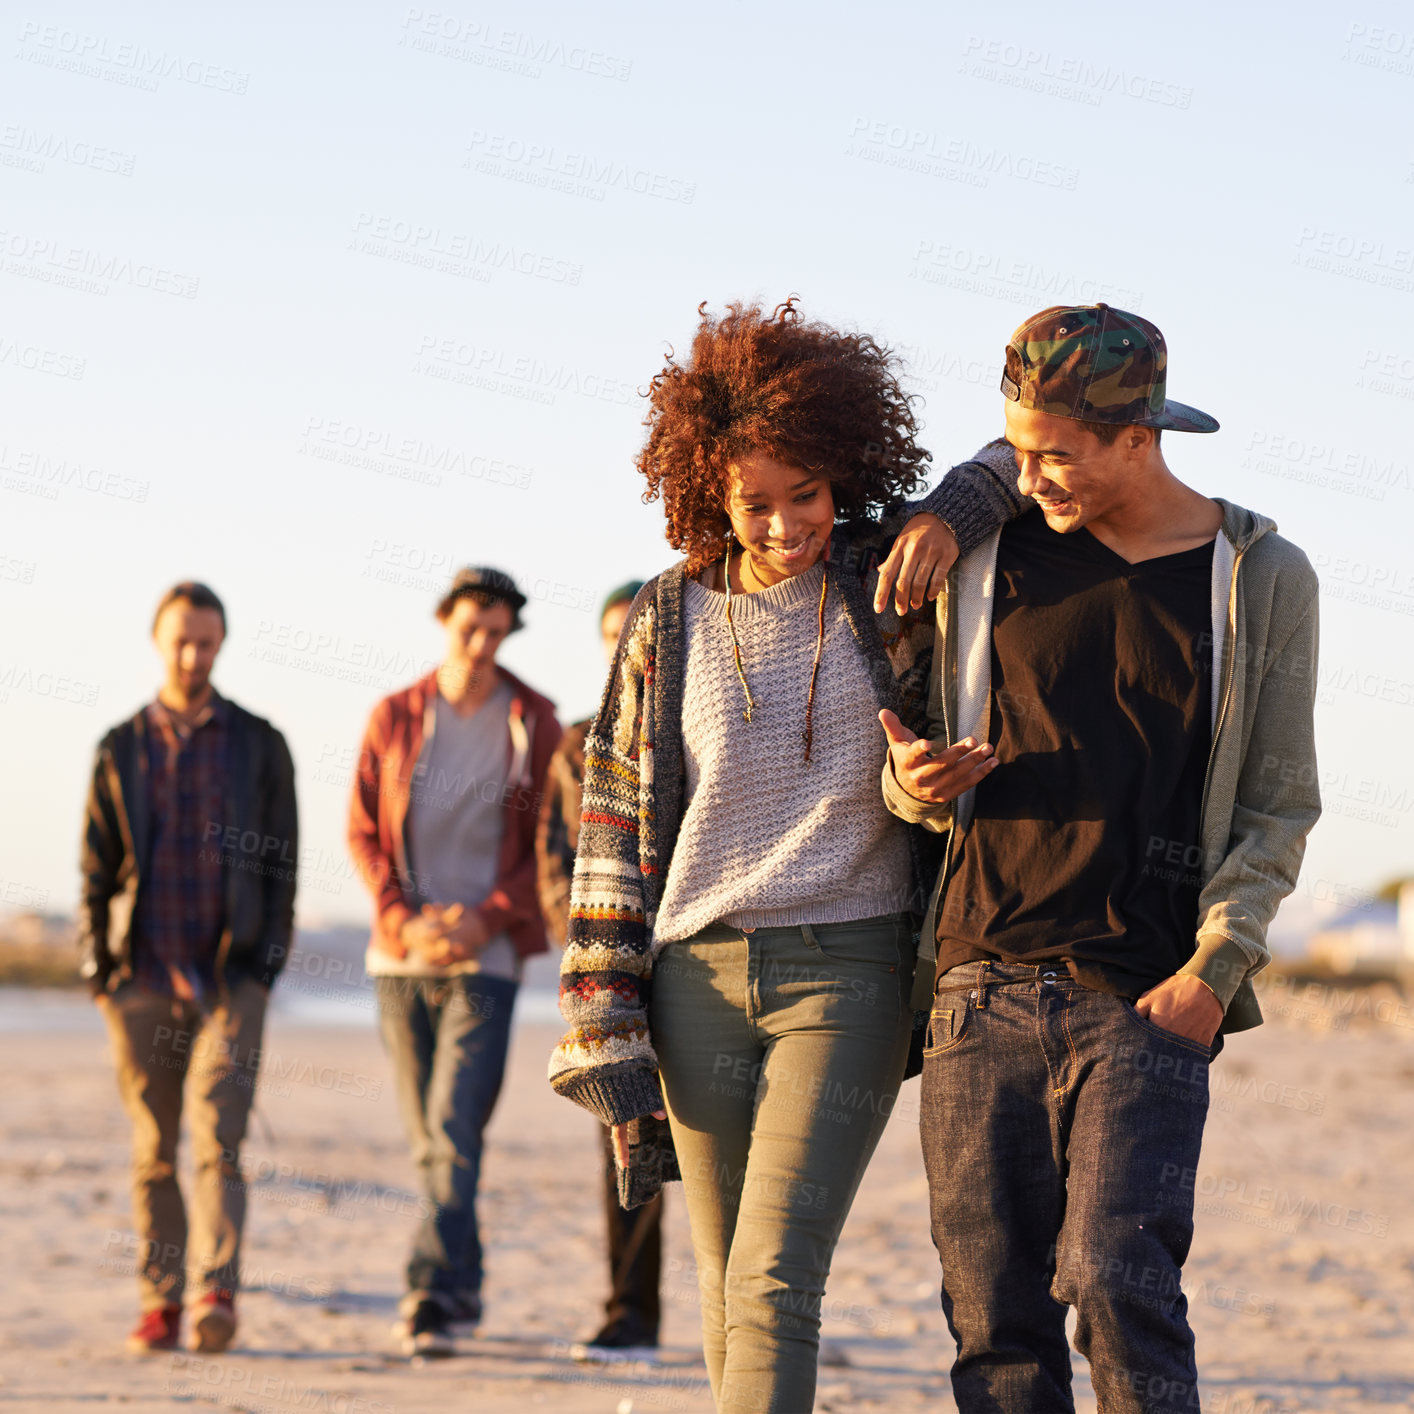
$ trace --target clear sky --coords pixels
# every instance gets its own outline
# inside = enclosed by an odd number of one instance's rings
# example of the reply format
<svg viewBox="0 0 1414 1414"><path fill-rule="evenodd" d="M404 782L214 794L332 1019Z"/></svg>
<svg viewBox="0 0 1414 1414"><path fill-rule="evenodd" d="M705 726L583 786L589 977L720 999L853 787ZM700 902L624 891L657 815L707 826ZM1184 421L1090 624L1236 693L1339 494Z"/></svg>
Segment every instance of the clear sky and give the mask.
<svg viewBox="0 0 1414 1414"><path fill-rule="evenodd" d="M447 2L445 9L349 0L337 5L30 4L0 22L0 734L6 807L0 815L0 906L72 907L82 799L96 739L155 692L159 669L147 635L154 601L177 578L207 579L231 614L216 685L287 732L297 762L305 855L299 916L307 925L367 916L342 845L348 768L370 706L439 656L433 607L457 565L488 561L515 572L533 600L504 660L555 699L566 722L591 712L602 681L595 608L606 588L670 564L659 506L643 506L634 466L645 386L668 344L686 345L700 300L800 295L806 313L873 332L908 353L939 472L1001 430L1000 353L1010 329L1045 304L1103 299L1154 319L1170 344L1170 392L1222 420L1218 435L1165 439L1172 468L1198 488L1265 511L1309 554L1323 577L1319 760L1326 805L1286 927L1414 867L1414 562L1408 552L1414 395L1414 17L1395 4L1239 6L740 4L685 7Z"/></svg>

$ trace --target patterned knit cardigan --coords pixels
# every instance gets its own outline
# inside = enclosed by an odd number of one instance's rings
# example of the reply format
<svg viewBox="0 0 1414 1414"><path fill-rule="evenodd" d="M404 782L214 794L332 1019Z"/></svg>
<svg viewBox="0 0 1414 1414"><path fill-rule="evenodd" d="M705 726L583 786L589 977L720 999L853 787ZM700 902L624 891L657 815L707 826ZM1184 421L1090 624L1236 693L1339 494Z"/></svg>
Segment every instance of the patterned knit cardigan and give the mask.
<svg viewBox="0 0 1414 1414"><path fill-rule="evenodd" d="M685 641L683 560L647 583L634 600L625 623L600 708L585 744L583 804L566 942L561 965L560 1009L570 1028L552 1054L548 1074L553 1087L609 1124L628 1122L663 1107L647 1012L654 958L653 925L684 809L681 721ZM1011 447L994 442L957 468L924 501L901 505L881 521L835 525L829 544L830 578L876 685L879 706L891 708L915 731L924 732L935 623L933 603L899 617L892 603L877 616L872 605L878 565L908 518L925 509L947 521L965 554L1014 513L1017 473ZM936 872L938 837L910 827L919 915Z"/></svg>

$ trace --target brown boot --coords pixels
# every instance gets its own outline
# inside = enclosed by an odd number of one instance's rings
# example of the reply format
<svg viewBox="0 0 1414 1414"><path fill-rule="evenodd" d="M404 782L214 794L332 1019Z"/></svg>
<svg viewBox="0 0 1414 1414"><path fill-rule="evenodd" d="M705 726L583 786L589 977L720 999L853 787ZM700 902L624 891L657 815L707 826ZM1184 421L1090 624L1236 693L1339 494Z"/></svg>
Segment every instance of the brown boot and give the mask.
<svg viewBox="0 0 1414 1414"><path fill-rule="evenodd" d="M233 1292L218 1289L206 1293L193 1308L193 1326L188 1344L190 1349L203 1353L220 1353L226 1350L233 1340L237 1325L233 1302Z"/></svg>

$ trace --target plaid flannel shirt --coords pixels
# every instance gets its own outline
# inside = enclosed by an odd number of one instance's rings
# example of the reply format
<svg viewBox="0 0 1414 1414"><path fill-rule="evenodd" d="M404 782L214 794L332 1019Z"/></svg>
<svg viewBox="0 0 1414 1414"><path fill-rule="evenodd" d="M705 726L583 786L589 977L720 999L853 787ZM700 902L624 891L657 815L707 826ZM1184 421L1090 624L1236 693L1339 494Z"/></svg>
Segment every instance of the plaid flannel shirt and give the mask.
<svg viewBox="0 0 1414 1414"><path fill-rule="evenodd" d="M227 717L225 700L213 692L211 700L191 725L182 722L158 700L144 709L149 729L146 778L150 822L149 867L136 905L135 970L138 984L148 991L199 1001L215 989L215 961L225 918L224 882L221 851L207 842L210 825L223 819L226 779Z"/></svg>

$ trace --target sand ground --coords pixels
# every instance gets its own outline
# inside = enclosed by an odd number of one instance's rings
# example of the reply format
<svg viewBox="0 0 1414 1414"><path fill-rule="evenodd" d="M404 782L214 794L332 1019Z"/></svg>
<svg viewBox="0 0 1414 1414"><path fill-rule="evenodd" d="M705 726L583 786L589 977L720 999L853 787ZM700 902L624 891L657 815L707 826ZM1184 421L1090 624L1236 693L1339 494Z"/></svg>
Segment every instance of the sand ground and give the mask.
<svg viewBox="0 0 1414 1414"><path fill-rule="evenodd" d="M0 1407L61 1413L122 1405L145 1411L218 1408L274 1414L411 1414L452 1409L689 1414L711 1410L697 1334L697 1297L683 1206L670 1192L664 1273L665 1341L661 1365L600 1373L573 1364L566 1346L593 1328L605 1287L594 1121L552 1093L542 1077L554 1025L533 1015L517 1026L506 1090L491 1130L484 1182L488 1319L458 1358L415 1367L393 1353L390 1334L417 1197L384 1056L365 1011L341 1025L313 1025L277 1008L268 1027L263 1088L244 1161L252 1180L238 1346L222 1357L126 1355L121 1342L135 1315L127 1187L128 1140L98 1019L79 995L9 993L0 1038L5 1084L0 1222L7 1273L0 1290ZM1269 1008L1270 1024L1233 1041L1213 1069L1213 1106L1198 1178L1198 1234L1186 1274L1209 1414L1408 1410L1414 1403L1414 1218L1409 1189L1414 1142L1414 1018L1397 1000L1355 1008L1330 993ZM917 1142L917 1081L907 1084L844 1233L827 1297L825 1332L834 1363L823 1369L817 1409L836 1411L953 1410L945 1371L951 1355L927 1225L927 1194ZM1095 1409L1083 1360L1076 1358L1077 1408Z"/></svg>

